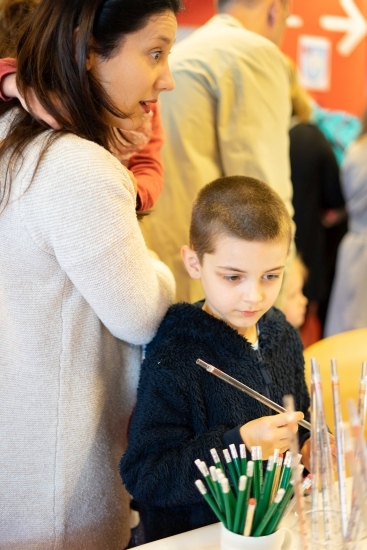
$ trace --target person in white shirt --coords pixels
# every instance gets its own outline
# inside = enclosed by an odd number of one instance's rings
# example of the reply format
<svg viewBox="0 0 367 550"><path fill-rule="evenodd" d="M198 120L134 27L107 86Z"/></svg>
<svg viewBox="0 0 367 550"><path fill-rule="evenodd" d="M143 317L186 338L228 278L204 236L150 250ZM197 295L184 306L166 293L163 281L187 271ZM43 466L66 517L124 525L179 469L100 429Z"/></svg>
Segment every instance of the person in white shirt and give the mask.
<svg viewBox="0 0 367 550"><path fill-rule="evenodd" d="M162 114L166 135L166 142L163 148L163 162L165 173L164 188L152 214L142 224L145 241L173 271L177 284L176 299L192 302L202 299L202 291L198 282L190 279L184 269L180 256L180 247L187 241L192 203L198 192L207 183L221 176L244 175L255 177L266 182L277 191L292 215L292 195L288 151L288 132L290 116L290 88L288 67L279 47L289 9L288 0L218 0L218 15L173 48L169 63L176 85L175 90L162 99Z"/></svg>

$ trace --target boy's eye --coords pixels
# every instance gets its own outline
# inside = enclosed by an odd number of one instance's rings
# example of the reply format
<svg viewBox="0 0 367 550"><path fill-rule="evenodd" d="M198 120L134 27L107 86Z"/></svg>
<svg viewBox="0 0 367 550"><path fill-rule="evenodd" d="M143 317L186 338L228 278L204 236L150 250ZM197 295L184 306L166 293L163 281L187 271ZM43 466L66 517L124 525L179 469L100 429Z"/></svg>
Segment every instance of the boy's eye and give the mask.
<svg viewBox="0 0 367 550"><path fill-rule="evenodd" d="M263 277L267 280L275 280L279 278L279 274L267 274Z"/></svg>
<svg viewBox="0 0 367 550"><path fill-rule="evenodd" d="M232 282L237 281L240 279L240 276L236 275L231 275L233 276L224 276L225 280L232 281Z"/></svg>

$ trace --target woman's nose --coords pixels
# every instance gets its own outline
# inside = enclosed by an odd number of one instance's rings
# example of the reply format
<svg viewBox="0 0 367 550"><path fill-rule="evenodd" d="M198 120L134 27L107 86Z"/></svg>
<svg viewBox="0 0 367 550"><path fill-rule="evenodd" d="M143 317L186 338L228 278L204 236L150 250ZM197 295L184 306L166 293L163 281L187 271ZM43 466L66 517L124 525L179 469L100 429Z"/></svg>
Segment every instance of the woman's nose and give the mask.
<svg viewBox="0 0 367 550"><path fill-rule="evenodd" d="M160 77L157 82L156 87L161 91L171 91L175 88L175 83L171 72L168 63L167 63Z"/></svg>

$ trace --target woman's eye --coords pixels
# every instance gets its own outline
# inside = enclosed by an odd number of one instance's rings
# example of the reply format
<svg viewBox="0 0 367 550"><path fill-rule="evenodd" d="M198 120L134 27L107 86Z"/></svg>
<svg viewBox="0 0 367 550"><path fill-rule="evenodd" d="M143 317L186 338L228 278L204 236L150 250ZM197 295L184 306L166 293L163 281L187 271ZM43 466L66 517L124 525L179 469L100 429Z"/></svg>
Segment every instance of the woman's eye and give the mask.
<svg viewBox="0 0 367 550"><path fill-rule="evenodd" d="M150 55L155 59L153 60L158 61L162 53L161 51L157 51L155 52L154 52Z"/></svg>

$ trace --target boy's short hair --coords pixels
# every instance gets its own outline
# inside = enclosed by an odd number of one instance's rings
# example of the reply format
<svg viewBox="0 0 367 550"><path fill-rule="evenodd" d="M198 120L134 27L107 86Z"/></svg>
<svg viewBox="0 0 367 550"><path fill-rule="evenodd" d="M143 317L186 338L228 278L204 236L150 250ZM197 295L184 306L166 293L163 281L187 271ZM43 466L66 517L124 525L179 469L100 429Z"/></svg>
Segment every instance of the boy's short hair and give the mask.
<svg viewBox="0 0 367 550"><path fill-rule="evenodd" d="M201 262L205 253L214 253L217 238L222 235L227 235L250 241L276 241L286 238L291 242L292 234L292 221L283 201L277 193L265 183L254 178L243 176L230 176L219 178L208 184L200 191L193 206L190 229L190 245L196 253L200 262Z"/></svg>

